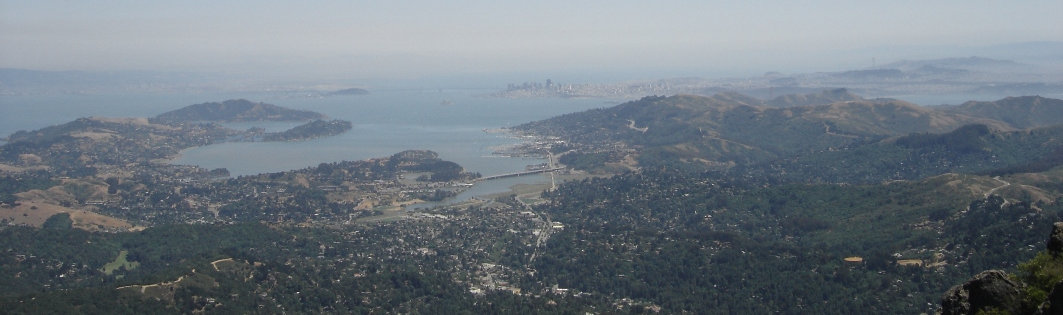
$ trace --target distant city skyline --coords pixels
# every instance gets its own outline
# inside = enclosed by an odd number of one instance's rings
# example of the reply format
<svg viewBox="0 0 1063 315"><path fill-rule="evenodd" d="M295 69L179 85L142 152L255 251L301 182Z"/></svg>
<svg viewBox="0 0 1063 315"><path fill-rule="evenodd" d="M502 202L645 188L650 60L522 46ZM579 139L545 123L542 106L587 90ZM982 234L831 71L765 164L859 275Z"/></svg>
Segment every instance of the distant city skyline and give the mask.
<svg viewBox="0 0 1063 315"><path fill-rule="evenodd" d="M968 48L1024 42L1063 41L1063 22L1057 16L1063 9L1061 1L895 1L875 3L819 0L782 2L673 1L653 2L619 1L524 1L519 3L488 1L405 1L358 3L347 1L284 2L280 1L57 1L0 1L0 67L45 70L126 70L207 71L296 78L396 79L526 72L603 73L666 75L804 70L827 66L841 68L891 62L899 58L941 58Z"/></svg>

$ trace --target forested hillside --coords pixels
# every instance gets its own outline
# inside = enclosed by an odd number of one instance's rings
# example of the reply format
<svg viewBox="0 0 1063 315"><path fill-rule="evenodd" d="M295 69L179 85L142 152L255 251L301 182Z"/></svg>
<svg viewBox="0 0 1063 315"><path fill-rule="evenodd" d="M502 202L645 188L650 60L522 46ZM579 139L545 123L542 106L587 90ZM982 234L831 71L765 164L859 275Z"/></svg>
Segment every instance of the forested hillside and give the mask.
<svg viewBox="0 0 1063 315"><path fill-rule="evenodd" d="M649 97L608 108L570 114L514 127L516 131L559 138L573 144L563 149L572 149L582 146L581 150L573 150L574 154L601 154L614 148L629 148L633 158L645 166L658 166L667 161L696 162L690 164L711 167L721 165L758 163L862 146L869 143L888 142L893 138L912 134L947 133L966 125L977 124L998 132L1008 132L1063 124L1063 116L1052 113L1063 107L1060 100L1037 97L1009 98L994 102L970 103L957 107L930 108L892 99L865 100L861 99L815 105L778 108L755 105L755 101L734 101L742 98L721 94L711 97L693 96ZM790 98L833 100L815 95L809 96L795 96ZM617 161L623 155L612 155L612 162ZM1007 111L1007 116L995 115Z"/></svg>
<svg viewBox="0 0 1063 315"><path fill-rule="evenodd" d="M645 171L641 173L569 184L550 196L553 203L546 210L554 219L565 223L565 229L550 240L549 250L533 265L538 272L530 279L536 283L557 283L562 287L598 295L628 298L661 306L668 313L690 312L699 313L920 313L934 310L942 293L958 280L987 268L1011 268L1034 255L1063 209L1056 200L1035 200L1017 191L1019 198L992 196L986 198L967 189L992 189L995 180L986 177L945 175L920 181L870 185L785 185L762 188L739 185L704 174Z"/></svg>

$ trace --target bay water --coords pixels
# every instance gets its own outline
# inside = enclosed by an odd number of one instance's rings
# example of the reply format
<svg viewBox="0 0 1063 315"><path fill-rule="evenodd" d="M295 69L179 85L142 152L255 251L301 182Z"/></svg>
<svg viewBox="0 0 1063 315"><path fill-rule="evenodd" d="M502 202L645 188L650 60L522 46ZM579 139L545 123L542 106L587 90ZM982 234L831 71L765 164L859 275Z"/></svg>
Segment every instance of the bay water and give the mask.
<svg viewBox="0 0 1063 315"><path fill-rule="evenodd" d="M491 90L411 89L373 91L369 94L322 97L303 97L286 93L202 93L192 94L70 95L0 96L0 134L5 136L20 130L33 130L91 116L114 117L150 117L193 104L241 98L268 103L289 108L315 111L336 119L351 121L354 128L343 134L304 141L282 142L231 142L187 149L171 163L186 165L197 165L206 169L227 168L233 177L298 169L315 166L321 163L386 157L405 150L422 149L438 152L441 159L456 162L469 171L478 172L485 176L524 170L525 165L543 163L540 159L502 157L492 154L496 149L518 143L511 135L487 131L568 113L615 105L623 101L594 98L545 98L515 99L484 97ZM548 176L536 175L481 182L458 197L458 201L479 195L503 192L515 184L548 182ZM300 123L296 122L243 122L226 124L233 129L260 127L272 131L282 131Z"/></svg>

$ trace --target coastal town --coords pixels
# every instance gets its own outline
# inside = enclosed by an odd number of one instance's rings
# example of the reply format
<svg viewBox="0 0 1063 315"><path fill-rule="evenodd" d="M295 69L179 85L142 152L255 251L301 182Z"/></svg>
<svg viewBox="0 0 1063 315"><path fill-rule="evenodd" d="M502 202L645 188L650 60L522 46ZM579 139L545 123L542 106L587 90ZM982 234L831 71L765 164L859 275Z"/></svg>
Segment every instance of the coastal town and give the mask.
<svg viewBox="0 0 1063 315"><path fill-rule="evenodd" d="M194 166L172 164L172 159L183 149L215 143L261 138L261 130L235 131L213 123L162 123L144 118L107 118L91 117L39 130L15 133L0 150L0 174L8 185L0 209L0 222L6 226L44 228L61 226L93 232L122 233L171 226L236 227L250 223L289 228L318 227L340 231L340 239L321 243L299 263L288 262L292 267L332 270L356 280L388 268L416 263L417 268L429 268L428 262L445 266L456 284L475 297L503 292L519 295L574 295L556 284L538 292L523 292L521 282L536 270L507 267L533 263L550 236L566 227L532 206L544 202L541 192L555 188L560 176L572 177L549 147L563 143L559 139L517 135L523 140L519 145L498 149L499 156L542 157L547 161L512 173L484 175L467 172L457 163L441 160L436 152L410 149L390 156L358 161L332 162L297 170L233 177L223 168L210 170ZM103 275L119 280L146 258L123 251L105 268L49 257L31 249L11 250L20 268L43 268L56 276L34 280L46 289L75 288L77 283ZM413 207L426 202L439 202L455 196L480 181L546 173L553 179L549 184L526 185L507 192L429 207ZM173 294L156 295L160 288L180 289L205 275L194 273L158 283L120 286L127 291L173 301ZM217 272L219 261L240 266L241 262L226 258L212 262ZM218 302L203 298L203 307L216 307ZM236 269L253 274L254 267ZM20 271L16 276L31 277Z"/></svg>
<svg viewBox="0 0 1063 315"><path fill-rule="evenodd" d="M2 209L4 224L40 226L49 216L61 213L75 213L74 225L88 230L113 231L136 229L160 224L256 221L329 224L354 222L359 218L404 212L407 206L428 201L439 201L462 192L484 176L467 172L457 163L440 160L435 152L412 150L376 159L327 163L304 169L231 178L225 169L209 170L194 166L170 164L170 160L183 149L245 137L247 133L229 129L216 124L162 124L139 118L85 118L32 132L20 132L9 137L9 144L3 147L0 168L4 176L20 179L18 183L41 183L38 187L7 196ZM494 174L485 179L560 171L551 158L550 163L509 174ZM517 149L525 155L546 151L532 143Z"/></svg>

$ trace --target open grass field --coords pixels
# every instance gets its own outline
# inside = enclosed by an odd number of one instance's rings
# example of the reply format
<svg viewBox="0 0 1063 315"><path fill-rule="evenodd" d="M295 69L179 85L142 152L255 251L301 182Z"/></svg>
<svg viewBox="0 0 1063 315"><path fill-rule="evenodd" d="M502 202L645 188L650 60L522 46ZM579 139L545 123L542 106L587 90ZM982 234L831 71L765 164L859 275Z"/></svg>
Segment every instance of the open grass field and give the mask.
<svg viewBox="0 0 1063 315"><path fill-rule="evenodd" d="M115 260L104 265L100 270L107 275L111 275L120 268L122 268L128 271L136 268L139 266L139 262L131 262L127 260L128 250L121 250Z"/></svg>

